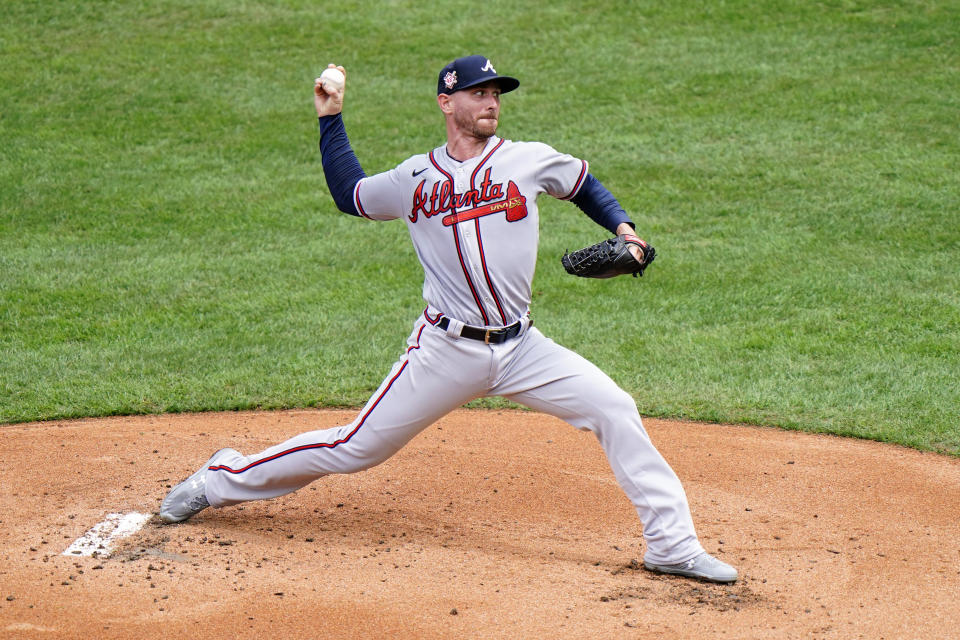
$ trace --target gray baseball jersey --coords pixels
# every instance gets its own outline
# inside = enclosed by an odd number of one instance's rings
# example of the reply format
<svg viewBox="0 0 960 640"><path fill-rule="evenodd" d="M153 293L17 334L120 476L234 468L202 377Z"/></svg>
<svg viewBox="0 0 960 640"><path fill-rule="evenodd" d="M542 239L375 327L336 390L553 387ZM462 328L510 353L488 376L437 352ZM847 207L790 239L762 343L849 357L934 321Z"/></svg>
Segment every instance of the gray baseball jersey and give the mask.
<svg viewBox="0 0 960 640"><path fill-rule="evenodd" d="M363 217L379 220L404 218L425 274L423 295L432 313L442 313L474 326L507 326L528 313L538 245L539 221L537 198L542 192L563 200L574 197L588 174L588 163L541 143L515 142L493 136L480 155L462 163L448 156L445 144L428 153L411 157L394 169L362 179L354 189L354 203Z"/></svg>

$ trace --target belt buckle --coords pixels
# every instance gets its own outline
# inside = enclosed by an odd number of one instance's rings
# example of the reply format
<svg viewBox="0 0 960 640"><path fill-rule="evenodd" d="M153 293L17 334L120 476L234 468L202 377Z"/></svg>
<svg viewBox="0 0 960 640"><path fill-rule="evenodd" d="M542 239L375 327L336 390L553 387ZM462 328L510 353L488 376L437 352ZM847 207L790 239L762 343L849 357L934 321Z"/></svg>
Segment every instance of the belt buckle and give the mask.
<svg viewBox="0 0 960 640"><path fill-rule="evenodd" d="M488 327L485 332L484 342L488 345L490 344L490 337L491 331Z"/></svg>

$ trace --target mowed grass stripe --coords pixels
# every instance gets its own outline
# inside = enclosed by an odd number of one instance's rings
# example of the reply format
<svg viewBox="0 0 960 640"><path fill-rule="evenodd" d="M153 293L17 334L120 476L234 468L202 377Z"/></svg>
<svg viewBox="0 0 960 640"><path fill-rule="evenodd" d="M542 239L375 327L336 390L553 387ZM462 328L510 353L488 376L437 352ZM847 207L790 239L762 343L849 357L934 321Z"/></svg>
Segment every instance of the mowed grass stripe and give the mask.
<svg viewBox="0 0 960 640"><path fill-rule="evenodd" d="M957 123L959 3L552 3L548 6L454 2L438 7L402 2L228 4L212 2L7 3L0 14L0 422L121 413L362 404L386 374L420 308L421 272L402 224L368 224L336 213L321 176L310 92L313 77L330 61L348 67L347 128L367 172L381 171L443 140L432 88L437 70L454 56L481 51L523 85L504 99L503 137L544 141L590 161L592 172L614 191L659 255L643 280L574 281L558 265L560 253L599 240L606 233L567 203L542 200L542 243L532 307L539 327L597 363L636 398L643 414L759 424L860 436L959 454L960 250Z"/></svg>

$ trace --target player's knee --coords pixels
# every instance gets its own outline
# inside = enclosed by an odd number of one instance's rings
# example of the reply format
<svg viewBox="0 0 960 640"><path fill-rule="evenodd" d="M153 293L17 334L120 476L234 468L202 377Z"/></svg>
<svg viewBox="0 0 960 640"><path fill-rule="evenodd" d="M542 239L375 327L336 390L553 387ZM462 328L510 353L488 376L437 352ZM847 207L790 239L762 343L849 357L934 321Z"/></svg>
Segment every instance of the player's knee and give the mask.
<svg viewBox="0 0 960 640"><path fill-rule="evenodd" d="M606 428L616 427L617 425L634 424L640 422L640 418L635 401L629 394L618 387L614 386L595 398L593 408L594 418L592 422L595 427Z"/></svg>
<svg viewBox="0 0 960 640"><path fill-rule="evenodd" d="M614 385L611 385L594 397L599 409L605 413L620 416L626 414L637 413L637 409L636 404L632 396L618 386Z"/></svg>
<svg viewBox="0 0 960 640"><path fill-rule="evenodd" d="M400 449L384 442L376 446L369 446L359 445L351 448L348 465L344 472L347 473L353 473L363 471L372 468L381 464L394 455Z"/></svg>
<svg viewBox="0 0 960 640"><path fill-rule="evenodd" d="M579 430L603 431L621 424L640 424L640 418L635 402L631 396L610 380L608 384L594 386L588 396L581 396L576 399L570 409L569 415L563 415L564 419Z"/></svg>

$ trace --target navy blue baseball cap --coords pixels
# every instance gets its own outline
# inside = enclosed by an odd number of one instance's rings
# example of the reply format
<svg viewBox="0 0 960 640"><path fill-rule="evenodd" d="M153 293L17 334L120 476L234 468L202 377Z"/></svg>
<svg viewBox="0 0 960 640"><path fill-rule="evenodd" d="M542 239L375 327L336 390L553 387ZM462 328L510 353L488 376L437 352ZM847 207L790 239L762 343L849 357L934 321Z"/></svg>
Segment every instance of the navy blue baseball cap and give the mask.
<svg viewBox="0 0 960 640"><path fill-rule="evenodd" d="M498 75L489 59L481 55L474 55L459 58L449 63L440 71L438 81L438 94L449 94L491 81L498 81L502 94L518 88L520 81L512 77Z"/></svg>

